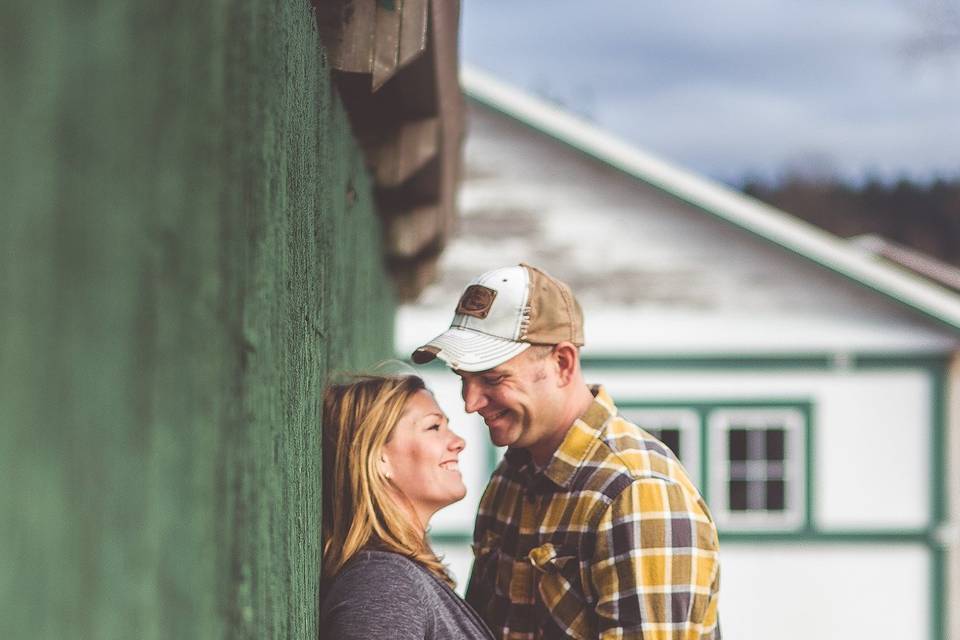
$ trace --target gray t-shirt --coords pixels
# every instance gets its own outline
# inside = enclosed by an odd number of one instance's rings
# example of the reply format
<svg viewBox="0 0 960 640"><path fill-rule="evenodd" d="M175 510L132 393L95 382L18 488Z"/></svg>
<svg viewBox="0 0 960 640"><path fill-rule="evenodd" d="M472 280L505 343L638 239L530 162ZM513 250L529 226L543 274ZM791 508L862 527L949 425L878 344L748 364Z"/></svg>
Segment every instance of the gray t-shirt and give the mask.
<svg viewBox="0 0 960 640"><path fill-rule="evenodd" d="M494 638L476 612L440 579L418 563L395 553L369 550L357 553L334 578L324 597L321 612L321 637L333 640L368 640L372 639L411 640L490 640Z"/></svg>

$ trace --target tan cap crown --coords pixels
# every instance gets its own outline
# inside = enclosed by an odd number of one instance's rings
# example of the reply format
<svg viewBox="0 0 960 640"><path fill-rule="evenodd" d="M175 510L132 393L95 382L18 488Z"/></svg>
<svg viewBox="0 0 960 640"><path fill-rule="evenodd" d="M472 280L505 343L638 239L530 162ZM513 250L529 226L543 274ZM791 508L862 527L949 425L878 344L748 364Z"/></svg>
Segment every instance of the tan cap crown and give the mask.
<svg viewBox="0 0 960 640"><path fill-rule="evenodd" d="M550 345L568 341L578 346L584 345L582 309L568 286L539 269L527 264L488 271L470 282L459 299L453 320L448 330L414 351L412 361L421 364L439 357L453 368L469 371L481 371L495 367L520 353L532 344Z"/></svg>
<svg viewBox="0 0 960 640"><path fill-rule="evenodd" d="M530 272L529 320L525 332L520 339L535 344L556 344L567 340L581 347L584 343L582 309L568 286L564 283L550 276L546 272L522 262L520 266Z"/></svg>

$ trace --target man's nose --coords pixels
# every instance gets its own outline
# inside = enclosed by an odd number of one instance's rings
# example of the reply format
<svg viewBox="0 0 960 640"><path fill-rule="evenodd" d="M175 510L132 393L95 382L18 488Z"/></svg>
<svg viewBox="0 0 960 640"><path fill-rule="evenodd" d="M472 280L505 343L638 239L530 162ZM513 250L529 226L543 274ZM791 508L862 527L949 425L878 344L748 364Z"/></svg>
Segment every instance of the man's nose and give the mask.
<svg viewBox="0 0 960 640"><path fill-rule="evenodd" d="M464 400L465 411L468 413L474 413L481 409L487 404L485 396L475 383L464 381L462 387L462 396Z"/></svg>

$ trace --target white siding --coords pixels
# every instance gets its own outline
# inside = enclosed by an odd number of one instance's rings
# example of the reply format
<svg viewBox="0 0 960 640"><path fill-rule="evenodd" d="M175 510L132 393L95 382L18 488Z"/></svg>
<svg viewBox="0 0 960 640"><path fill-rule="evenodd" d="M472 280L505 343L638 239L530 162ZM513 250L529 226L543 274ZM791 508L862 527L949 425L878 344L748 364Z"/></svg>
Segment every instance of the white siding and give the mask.
<svg viewBox="0 0 960 640"><path fill-rule="evenodd" d="M569 283L586 310L586 354L641 358L689 355L834 355L841 368L834 370L679 370L617 369L588 371L588 381L604 383L617 401L803 401L812 406L813 526L822 532L921 531L930 526L932 381L924 369L843 370L844 359L852 353L944 354L956 349L957 336L878 294L722 222L654 188L619 173L531 129L482 108L472 108L458 228L439 261L439 281L426 290L417 304L400 308L396 341L401 357L446 328L459 295L468 280L486 270L523 261L542 267ZM833 638L928 638L930 630L930 550L922 544L834 543L798 541L787 543L722 543L721 619L725 637L738 640ZM431 526L435 533L469 535L490 462L486 428L476 416L463 415L457 376L438 368L423 372L456 430L468 441L461 466L469 490L466 499L438 513ZM463 590L472 558L468 543L439 544ZM960 543L954 538L953 581L960 572Z"/></svg>
<svg viewBox="0 0 960 640"><path fill-rule="evenodd" d="M712 372L587 370L588 379L605 385L617 402L640 401L805 400L812 403L813 477L814 525L823 531L878 530L920 530L929 526L932 381L926 371L918 369L859 371L772 371ZM489 470L490 447L485 426L477 416L464 414L457 377L447 370L423 369L423 374L455 429L468 442L460 464L468 490L466 499L438 513L432 522L433 531L445 533L469 533Z"/></svg>
<svg viewBox="0 0 960 640"><path fill-rule="evenodd" d="M722 545L720 617L723 637L738 640L846 640L850 638L869 638L873 640L925 639L929 637L930 606L929 595L930 552L921 545L841 544L729 544ZM468 546L447 544L436 546L454 573L458 592L464 594L472 557Z"/></svg>
<svg viewBox="0 0 960 640"><path fill-rule="evenodd" d="M538 265L569 283L586 311L588 345L602 349L633 348L642 351L718 350L863 349L949 350L955 337L896 304L808 261L710 216L692 206L623 174L531 129L482 108L473 108L466 148L467 169L460 193L462 217L439 262L439 280L422 294L415 309L437 311L443 318L436 327L415 321L416 328L431 335L443 329L467 280L486 270L523 261ZM627 322L601 319L611 313L624 315Z"/></svg>
<svg viewBox="0 0 960 640"><path fill-rule="evenodd" d="M748 546L729 544L722 547L720 618L724 637L736 640L846 640L850 639L893 640L922 640L929 637L929 552L920 545L840 544L797 545L785 544Z"/></svg>
<svg viewBox="0 0 960 640"><path fill-rule="evenodd" d="M808 400L813 406L815 524L823 531L922 529L928 525L931 379L925 370L904 368L891 370L817 371L759 371L719 372L588 370L589 380L602 381L617 400ZM803 542L722 543L721 619L725 637L741 640L786 640L871 638L879 640L928 637L930 616L930 551L922 544ZM455 428L467 441L461 465L468 487L468 498L438 513L432 524L432 531L468 535L489 468L490 451L484 424L476 417L463 414L458 377L442 369L423 369L423 373ZM473 555L467 542L436 545L455 575L461 594L465 588Z"/></svg>
<svg viewBox="0 0 960 640"><path fill-rule="evenodd" d="M763 371L745 370L741 372L631 371L588 371L589 380L604 383L616 401L641 400L809 400L813 406L814 523L821 529L921 529L929 525L931 421L931 379L925 370L900 369L868 371Z"/></svg>

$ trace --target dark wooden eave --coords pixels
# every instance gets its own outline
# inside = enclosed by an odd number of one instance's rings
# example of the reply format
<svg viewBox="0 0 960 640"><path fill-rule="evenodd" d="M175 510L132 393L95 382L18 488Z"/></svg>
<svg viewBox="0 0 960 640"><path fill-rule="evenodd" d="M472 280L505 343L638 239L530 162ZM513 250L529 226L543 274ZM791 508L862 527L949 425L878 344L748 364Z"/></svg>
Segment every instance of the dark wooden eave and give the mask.
<svg viewBox="0 0 960 640"><path fill-rule="evenodd" d="M376 198L383 221L385 254L402 300L411 300L434 278L436 262L452 228L455 215L455 197L460 172L465 110L458 77L458 50L459 0L315 0L320 33L335 73L335 81L350 118L356 136L364 150L375 184Z"/></svg>

